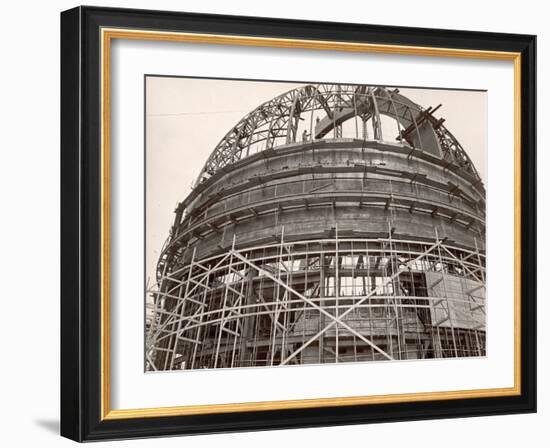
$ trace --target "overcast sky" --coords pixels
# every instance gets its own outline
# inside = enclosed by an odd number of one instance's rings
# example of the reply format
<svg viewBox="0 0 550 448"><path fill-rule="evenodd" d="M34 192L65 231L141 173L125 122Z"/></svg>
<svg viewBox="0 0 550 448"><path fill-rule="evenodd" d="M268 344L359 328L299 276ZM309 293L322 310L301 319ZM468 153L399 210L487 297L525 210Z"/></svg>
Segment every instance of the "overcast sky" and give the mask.
<svg viewBox="0 0 550 448"><path fill-rule="evenodd" d="M146 273L149 285L155 281L156 262L174 219L174 209L189 193L193 183L214 147L242 117L262 103L301 84L284 83L157 77L146 77ZM460 142L474 163L484 182L486 178L487 128L487 100L485 92L407 88L399 87L400 93L424 107L442 105L434 116L446 118L445 125Z"/></svg>

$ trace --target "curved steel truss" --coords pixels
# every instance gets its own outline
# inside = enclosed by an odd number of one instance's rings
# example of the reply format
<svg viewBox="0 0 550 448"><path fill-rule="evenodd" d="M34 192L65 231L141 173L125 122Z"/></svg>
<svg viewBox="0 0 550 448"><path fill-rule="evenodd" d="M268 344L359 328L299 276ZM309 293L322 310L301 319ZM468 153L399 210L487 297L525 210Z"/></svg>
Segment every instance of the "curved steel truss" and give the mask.
<svg viewBox="0 0 550 448"><path fill-rule="evenodd" d="M198 184L224 167L258 152L306 140L316 140L330 137L339 138L346 136L362 139L382 141L397 140L414 148L430 153L458 166L467 173L479 179L479 175L470 159L458 141L443 124L444 120L435 118L434 113L439 107L424 109L399 93L397 89L359 85L317 84L291 90L262 104L244 117L220 141L206 163L198 179ZM394 122L395 135L387 135L388 129L383 125L385 117Z"/></svg>

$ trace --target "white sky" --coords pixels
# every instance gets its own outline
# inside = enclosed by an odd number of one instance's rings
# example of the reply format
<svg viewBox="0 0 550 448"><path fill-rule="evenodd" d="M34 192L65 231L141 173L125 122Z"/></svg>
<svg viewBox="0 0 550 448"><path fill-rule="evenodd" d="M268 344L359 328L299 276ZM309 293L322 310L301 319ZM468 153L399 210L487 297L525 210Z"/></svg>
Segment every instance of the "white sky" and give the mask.
<svg viewBox="0 0 550 448"><path fill-rule="evenodd" d="M216 145L241 118L260 104L300 85L293 83L199 79L162 77L146 77L146 273L148 284L154 283L157 259L173 222L175 205L186 197L206 160ZM487 103L486 92L408 88L399 87L400 93L424 107L442 105L434 116L446 118L445 125L458 140L471 158L484 182L486 178L487 128Z"/></svg>

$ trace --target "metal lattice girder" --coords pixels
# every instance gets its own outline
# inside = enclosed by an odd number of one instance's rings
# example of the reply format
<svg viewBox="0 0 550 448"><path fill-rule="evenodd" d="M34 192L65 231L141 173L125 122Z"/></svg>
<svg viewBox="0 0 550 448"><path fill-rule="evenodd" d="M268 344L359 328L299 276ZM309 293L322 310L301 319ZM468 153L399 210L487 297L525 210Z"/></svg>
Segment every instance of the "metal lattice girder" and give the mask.
<svg viewBox="0 0 550 448"><path fill-rule="evenodd" d="M463 169L479 178L474 166L469 157L455 137L442 124L443 120L436 119L433 114L437 108L425 109L399 94L398 90L360 85L319 84L306 86L291 90L262 104L244 117L230 130L218 144L204 166L197 184L220 169L254 153L275 147L278 141L288 144L297 141L296 122L313 113L321 114L322 118L316 123L313 138L322 138L350 118L358 117L363 121L373 120L374 140L384 139L379 115L384 115L396 120L398 128L402 130L396 138L407 140L412 146L442 156L451 162L455 162Z"/></svg>

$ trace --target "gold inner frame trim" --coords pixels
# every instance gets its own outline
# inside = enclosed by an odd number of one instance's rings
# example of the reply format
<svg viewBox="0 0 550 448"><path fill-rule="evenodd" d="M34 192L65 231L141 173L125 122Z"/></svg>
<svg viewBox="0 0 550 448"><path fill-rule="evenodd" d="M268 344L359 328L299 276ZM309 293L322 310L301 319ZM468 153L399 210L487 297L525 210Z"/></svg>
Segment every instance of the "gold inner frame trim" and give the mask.
<svg viewBox="0 0 550 448"><path fill-rule="evenodd" d="M101 356L101 420L193 415L253 411L295 409L373 404L415 402L441 400L511 396L521 394L521 324L520 320L521 302L521 88L521 53L462 49L328 41L187 33L148 31L132 29L101 28L101 216ZM328 51L363 52L402 55L513 61L514 65L514 361L514 387L502 388L359 396L254 402L127 409L111 409L110 367L110 182L110 51L112 39L119 39L265 47L305 49Z"/></svg>

